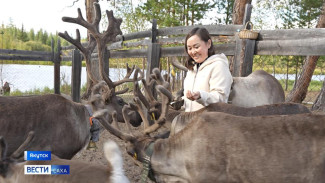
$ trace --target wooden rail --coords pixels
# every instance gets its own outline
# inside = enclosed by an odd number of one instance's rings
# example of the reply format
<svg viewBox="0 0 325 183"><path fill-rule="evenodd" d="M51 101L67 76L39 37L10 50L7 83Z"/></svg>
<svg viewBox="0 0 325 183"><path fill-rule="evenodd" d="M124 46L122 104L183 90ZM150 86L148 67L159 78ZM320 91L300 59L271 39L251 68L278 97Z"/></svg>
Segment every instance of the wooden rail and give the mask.
<svg viewBox="0 0 325 183"><path fill-rule="evenodd" d="M107 49L110 50L110 58L147 58L149 65L159 65L159 58L163 57L186 56L184 45L184 39L186 34L195 27L205 27L211 33L215 47L216 53L223 53L229 56L234 56L234 61L232 71L233 76L246 76L252 72L253 60L254 55L291 55L295 56L318 55L325 55L325 29L318 28L310 29L292 29L288 30L284 29L276 30L253 30L259 32L258 40L240 39L237 33L244 28L244 25L211 25L183 26L157 29L153 24L153 28L150 30L122 35L117 37L117 41L107 46ZM244 19L244 24L249 21L252 9L252 5L246 5L246 9ZM94 59L98 56L94 53Z"/></svg>
<svg viewBox="0 0 325 183"><path fill-rule="evenodd" d="M3 60L26 60L45 61L51 61L53 60L51 52L32 51L19 50L15 50L1 49L0 52L0 59Z"/></svg>
<svg viewBox="0 0 325 183"><path fill-rule="evenodd" d="M33 61L52 61L54 64L54 93L59 94L60 94L60 63L62 59L61 58L61 50L60 39L58 39L58 43L57 44L58 46L56 52L54 49L54 43L52 38L51 47L52 51L51 52L39 51L34 51L18 50L14 49L12 50L4 49L0 49L0 60L12 60Z"/></svg>

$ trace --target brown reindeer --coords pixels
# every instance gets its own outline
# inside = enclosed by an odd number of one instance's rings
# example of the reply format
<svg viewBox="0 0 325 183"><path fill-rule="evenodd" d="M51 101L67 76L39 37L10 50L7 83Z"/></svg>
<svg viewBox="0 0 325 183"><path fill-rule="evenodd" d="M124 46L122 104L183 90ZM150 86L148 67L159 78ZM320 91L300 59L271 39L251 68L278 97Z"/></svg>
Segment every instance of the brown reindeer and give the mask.
<svg viewBox="0 0 325 183"><path fill-rule="evenodd" d="M105 82L103 80L93 87L93 93L92 97L87 105L76 103L61 96L53 94L37 96L20 96L0 97L0 136L3 136L8 142L8 155L10 155L24 140L29 131L35 131L35 137L31 144L30 150L48 150L60 158L70 159L87 144L91 135L91 125L89 107L94 112L100 109L106 109L110 111L118 111L122 113L122 105L117 107L110 103L106 103L109 96L110 96L109 89ZM137 112L131 111L127 111L132 118L131 124L137 126L142 121Z"/></svg>
<svg viewBox="0 0 325 183"><path fill-rule="evenodd" d="M173 109L169 109L166 117L166 121L172 122L170 134L173 135L185 127L191 120L191 118L194 118L206 112L222 112L234 115L241 116L253 116L276 115L286 115L304 113L310 113L310 110L305 106L301 104L291 103L281 103L275 104L265 105L254 107L242 107L231 104L221 103L214 103L200 110L193 112L186 112L176 111ZM147 83L143 78L142 80L143 84L145 93L147 97L144 97L141 92L136 81L134 83L135 87L134 91L135 93L134 95L140 99L149 113L154 113L158 117L160 116L162 103L153 97L152 93L154 93L153 83L157 83L167 89L163 92L168 92L168 96L173 95L170 91L169 83L165 81L164 76L163 78L159 69L155 68L151 76L152 79L149 85ZM170 99L176 98L175 96Z"/></svg>
<svg viewBox="0 0 325 183"><path fill-rule="evenodd" d="M9 155L14 152L18 145L22 143L29 131L35 131L35 138L31 144L31 150L49 150L58 157L66 159L70 159L87 144L90 138L91 121L89 119L91 115L90 109L94 112L99 109L105 108L109 111L118 111L117 117L121 123L124 121L122 114L122 108L126 104L122 98L116 95L124 93L128 90L116 91L117 86L126 82L131 82L134 80L129 78L134 69L127 66L127 75L121 80L114 82L107 76L103 68L104 62L104 55L107 51L105 46L111 39L115 39L116 35L121 34L120 28L121 20L114 17L112 12L107 12L109 23L107 30L103 33L99 33L98 29L101 16L99 4L94 4L96 15L94 22L90 23L83 19L80 9L78 9L78 18L63 17L63 21L75 23L79 24L87 28L91 32L90 40L86 48L80 43L80 34L77 29L77 39L72 39L67 33L59 35L80 49L86 59L87 67L87 73L95 85L92 89L92 95L89 102L90 107L70 101L61 96L54 95L16 97L0 97L0 135L7 139L9 145L8 150ZM100 76L105 81L99 81L92 75L90 65L91 54L97 44L99 59ZM129 114L132 119L131 124L134 126L139 126L142 120L138 113L130 110Z"/></svg>
<svg viewBox="0 0 325 183"><path fill-rule="evenodd" d="M253 116L249 117L237 116L220 112L205 112L192 118L183 130L166 139L157 139L148 135L149 127L145 130L143 135L136 136L129 132L123 132L106 122L104 116L107 111L103 110L96 112L95 116L99 115L100 121L104 124L106 129L126 142L126 149L129 154L142 163L144 167L149 167L148 176L156 182L194 182L198 183L221 182L246 182L285 183L289 182L302 183L308 182L319 183L324 182L325 178L325 116L308 113L301 114L285 115ZM139 106L139 99L135 98L135 104L130 104L124 108L135 108ZM165 120L161 115L153 126L161 126L160 123ZM161 86L156 87L162 94L166 89ZM126 124L129 120L128 114L124 113ZM170 100L163 103L168 104Z"/></svg>
<svg viewBox="0 0 325 183"><path fill-rule="evenodd" d="M94 116L98 117L108 131L125 141L127 152L142 163L144 167L150 167L148 175L157 182L275 182L283 183L288 182L323 182L325 177L325 160L325 116L311 114L308 109L301 105L289 104L280 104L250 108L235 107L228 104L213 106L217 107L224 107L236 114L232 115L222 112L214 112L212 106L199 114L195 112L187 113L190 117L182 130L166 139L151 137L150 133L160 128L168 115L168 106L173 97L165 85L155 86L159 93L163 94L161 103L165 106L161 116L155 121L154 125L146 127L143 135L135 136L128 127L128 133L121 132L118 127L114 127L105 121L106 110L98 111ZM140 99L135 97L135 104L130 104L124 108L143 110ZM287 113L291 115L258 115L262 113L269 113L264 110L272 110L276 113ZM130 120L126 112L123 112L126 123ZM113 117L115 126L118 124L115 115ZM253 115L253 116L238 116L234 115ZM299 111L304 114L293 114ZM147 123L146 119L142 120Z"/></svg>
<svg viewBox="0 0 325 183"><path fill-rule="evenodd" d="M23 144L13 153L14 154L7 159L6 151L7 145L4 138L0 136L0 183L45 183L43 182L51 183L87 183L91 182L106 183L129 183L128 178L124 175L123 166L123 161L121 153L118 146L115 142L110 140L104 143L104 152L105 158L109 161L107 166L91 164L88 162L84 162L73 160L69 160L61 159L56 156L52 154L50 161L30 161L20 162L16 159L23 154L24 150L28 150L28 147L34 137L34 132L30 132L27 137ZM70 175L24 175L24 165L69 165L70 171Z"/></svg>
<svg viewBox="0 0 325 183"><path fill-rule="evenodd" d="M35 131L35 137L31 144L31 150L48 150L57 156L64 159L70 159L88 143L91 133L90 133L92 121L90 119L91 113L104 108L110 111L117 111L117 117L120 122L124 121L122 114L122 108L126 104L122 98L116 95L127 92L127 89L120 91L115 90L116 86L124 83L133 81L130 77L135 67L131 68L127 67L127 74L123 79L115 82L111 81L105 73L102 66L104 61L101 57L100 61L101 75L104 81L96 81L88 69L88 73L93 80L95 84L92 90L92 95L87 105L80 104L70 101L59 95L30 96L16 97L0 97L0 136L3 136L8 142L8 154L10 155L24 140L29 131ZM98 4L95 4L96 14L96 21L92 24L85 21L79 11L79 18L63 18L69 21L75 21L92 30L93 39L86 48L81 45L80 40L80 35L77 30L77 39L75 40L65 34L65 37L69 40L82 51L87 60L89 66L90 55L94 48L95 42L102 47L111 37L110 35L116 36L119 31L116 32L115 29L119 30L120 21L116 20L111 12L109 17L110 25L106 33L100 34L97 29L100 19L100 8ZM139 126L142 120L138 113L133 111L128 111L131 118L131 124L134 126ZM103 36L104 42L97 38ZM98 127L92 130L98 130ZM100 53L104 50L100 49Z"/></svg>

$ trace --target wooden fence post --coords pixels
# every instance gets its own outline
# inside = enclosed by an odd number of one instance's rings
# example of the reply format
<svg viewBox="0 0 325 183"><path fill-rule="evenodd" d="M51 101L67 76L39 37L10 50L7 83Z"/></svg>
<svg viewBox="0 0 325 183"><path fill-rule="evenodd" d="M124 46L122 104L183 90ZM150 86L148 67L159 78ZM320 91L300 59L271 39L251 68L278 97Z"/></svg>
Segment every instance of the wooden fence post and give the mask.
<svg viewBox="0 0 325 183"><path fill-rule="evenodd" d="M75 102L80 102L80 95L81 77L81 71L82 61L82 57L79 50L78 49L74 49L72 52L72 71L71 86L71 90L72 100Z"/></svg>
<svg viewBox="0 0 325 183"><path fill-rule="evenodd" d="M61 54L61 50L60 39L57 40L57 52L54 52L54 44L53 37L51 42L52 50L52 60L54 63L54 93L56 94L60 94L60 70Z"/></svg>
<svg viewBox="0 0 325 183"><path fill-rule="evenodd" d="M157 43L157 36L158 32L157 27L157 20L155 19L153 19L152 26L151 37L152 41L148 46L147 66L146 80L149 81L149 77L153 69L153 68L157 68L159 67L160 55L160 44Z"/></svg>
<svg viewBox="0 0 325 183"><path fill-rule="evenodd" d="M245 39L241 39L238 37L238 33L236 33L236 46L234 62L233 67L233 76L236 77L240 76L244 77L248 75L252 72L253 59L255 50L255 45L256 41L255 40ZM250 4L246 4L244 17L243 26L250 20L252 9L252 5ZM249 24L247 28L251 28L249 26Z"/></svg>

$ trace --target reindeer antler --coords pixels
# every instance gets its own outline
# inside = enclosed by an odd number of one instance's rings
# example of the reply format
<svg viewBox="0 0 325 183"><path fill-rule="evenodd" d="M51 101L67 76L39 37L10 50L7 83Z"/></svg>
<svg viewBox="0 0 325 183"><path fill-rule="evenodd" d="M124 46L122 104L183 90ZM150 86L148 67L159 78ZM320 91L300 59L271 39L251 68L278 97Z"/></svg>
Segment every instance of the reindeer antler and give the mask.
<svg viewBox="0 0 325 183"><path fill-rule="evenodd" d="M172 63L173 66L177 68L186 72L189 70L184 66L177 60L172 59L171 63Z"/></svg>
<svg viewBox="0 0 325 183"><path fill-rule="evenodd" d="M58 35L66 40L75 46L80 50L84 57L86 61L87 73L89 77L95 85L98 81L92 73L91 70L91 55L93 52L96 46L96 41L92 35L90 33L90 39L87 46L85 48L81 43L80 38L80 34L79 29L76 29L76 39L72 39L66 30L64 34L60 32L59 33Z"/></svg>
<svg viewBox="0 0 325 183"><path fill-rule="evenodd" d="M13 152L11 156L10 157L10 158L17 159L22 156L23 153L27 148L30 144L33 139L34 139L34 135L35 135L34 131L30 131L27 136L27 137L23 143L19 146L15 152Z"/></svg>
<svg viewBox="0 0 325 183"><path fill-rule="evenodd" d="M113 126L107 122L106 120L96 113L95 112L94 117L100 118L105 121L106 121L104 127L105 126L107 130L108 130L114 135L124 140L129 141L134 139L135 137L132 135L130 125L130 118L127 112L130 110L135 111L137 111L140 115L144 123L144 134L147 135L155 131L160 128L164 124L166 120L166 116L168 112L169 104L173 99L173 97L171 93L168 89L170 84L162 82L164 84L162 85L158 85L157 84L156 89L161 96L162 100L162 104L161 113L159 119L155 120L154 124L150 126L149 122L145 114L145 112L141 103L141 102L145 101L149 102L146 100L140 100L139 96L143 96L142 92L138 92L136 97L134 98L134 102L135 104L130 103L129 105L125 105L122 110L124 119L125 122L127 127L128 133L123 133L119 128L117 122L116 115L112 114L113 122ZM158 76L158 73L160 74L159 69L157 74L157 71L155 71L156 78L160 78L161 76L162 75ZM137 79L137 76L133 77ZM133 83L137 84L137 82ZM163 81L162 79L160 82Z"/></svg>
<svg viewBox="0 0 325 183"><path fill-rule="evenodd" d="M141 80L144 84L145 91L149 94L147 95L152 97L153 99L154 100L149 103L146 99L139 90L136 91L134 101L136 106L132 106L132 104L130 104L133 110L137 110L141 117L142 117L144 124L144 133L147 134L157 130L159 128L164 124L166 120L166 116L168 112L169 104L173 99L173 97L170 91L169 92L170 87L169 83L165 81L164 80L160 73L159 69L155 68L153 71L153 76L157 81L160 84L156 86L156 90L160 93L162 100L161 107L161 113L159 119L155 120L154 124L150 126L148 121L145 115L144 110L142 107L141 102L146 106L149 111L150 112L154 111L152 110L157 110L157 105L151 103L157 102L155 103L161 104L157 101L156 101L152 95L153 92L149 90L144 79ZM150 105L146 104L148 102L149 104ZM150 108L147 107L148 105ZM127 119L124 120L127 121ZM140 98L145 98L143 99Z"/></svg>
<svg viewBox="0 0 325 183"><path fill-rule="evenodd" d="M112 82L107 75L104 70L104 63L105 55L109 53L107 53L106 44L110 42L115 40L117 35L122 34L120 27L122 21L121 19L117 19L113 16L113 12L111 11L106 11L107 16L109 23L109 25L104 33L100 33L99 29L99 25L101 18L101 11L100 6L99 4L95 2L94 4L95 14L95 18L93 22L91 23L87 22L83 17L80 8L78 8L78 18L64 17L61 19L65 22L66 22L78 24L86 28L90 33L96 41L98 50L99 64L99 69L101 78L106 82L111 89L116 88L114 87L116 86L112 85Z"/></svg>
<svg viewBox="0 0 325 183"><path fill-rule="evenodd" d="M153 94L153 86L156 81L154 80L150 80L152 81L148 85L145 79L141 79L141 81L142 81L145 94L145 97L140 90L140 86L139 88L137 73L141 73L143 78L143 73L139 70L141 69L136 69L139 71L137 72L135 72L134 81L134 96L139 98L140 100L143 104L149 111L148 112L150 113L155 112L160 104L154 97Z"/></svg>
<svg viewBox="0 0 325 183"><path fill-rule="evenodd" d="M125 141L131 141L136 138L131 134L132 135L124 133L120 130L119 131L119 127L114 127L107 121L105 116L107 116L109 112L107 109L103 109L98 111L97 111L92 115L96 118L99 119L100 123L111 133L117 137ZM112 114L113 121L114 125L118 125L116 117L116 113L115 110ZM130 121L130 119L129 119L126 123L128 122L130 126L129 120ZM128 118L127 116L126 118Z"/></svg>
<svg viewBox="0 0 325 183"><path fill-rule="evenodd" d="M96 11L96 6L95 8L95 18L93 23L90 23L85 20L82 15L80 8L77 9L78 15L78 17L76 18L68 17L64 17L61 19L65 22L74 23L82 26L86 28L90 31L95 32L99 32L99 24L101 17L100 7L99 6L99 11ZM95 3L94 4L95 6Z"/></svg>
<svg viewBox="0 0 325 183"><path fill-rule="evenodd" d="M17 159L21 157L23 153L30 144L34 137L34 131L30 131L27 136L27 137L23 143L11 154L10 159ZM7 154L7 145L4 138L1 135L0 140L0 159L1 157L0 161L4 160L6 158Z"/></svg>

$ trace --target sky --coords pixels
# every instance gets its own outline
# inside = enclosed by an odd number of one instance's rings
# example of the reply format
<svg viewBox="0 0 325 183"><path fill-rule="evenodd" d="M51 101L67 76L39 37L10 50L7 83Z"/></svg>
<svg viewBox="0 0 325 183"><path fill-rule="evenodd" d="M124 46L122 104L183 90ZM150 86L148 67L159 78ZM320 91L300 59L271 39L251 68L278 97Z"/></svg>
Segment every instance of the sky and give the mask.
<svg viewBox="0 0 325 183"><path fill-rule="evenodd" d="M69 17L77 17L77 8L81 9L83 17L86 19L85 10L85 0L80 0L73 5L74 0L0 0L0 24L9 25L11 19L14 25L19 28L23 25L25 30L29 31L32 27L36 33L39 29L45 30L49 33L55 34L58 32L62 32L67 31L69 35L75 38L76 30L78 28L81 34L81 37L86 37L87 32L85 28L76 24L68 23L62 21L62 17L66 16ZM209 11L205 17L201 22L206 25L211 23L210 19L216 16L217 12L215 11ZM110 10L109 1L105 0L99 1L101 8L102 12L106 10ZM253 17L254 10L252 15Z"/></svg>
<svg viewBox="0 0 325 183"><path fill-rule="evenodd" d="M62 17L66 16L69 17L77 17L77 8L81 8L83 17L86 19L85 10L85 0L80 0L73 5L72 7L72 3L77 0L0 0L0 24L9 25L11 19L14 25L19 28L21 28L23 24L25 30L29 31L32 27L36 33L39 29L45 30L49 33L56 34L56 32L62 32L67 31L69 35L75 37L77 27L81 33L81 37L86 37L86 32L87 32L85 28L76 24L67 23L62 21ZM102 12L105 10L109 10L109 1L104 0L99 2L101 7ZM207 22L203 22L204 24L208 24ZM215 13L210 12L210 14L214 14Z"/></svg>
<svg viewBox="0 0 325 183"><path fill-rule="evenodd" d="M86 37L86 29L83 27L76 24L68 23L62 21L62 17L66 16L69 17L78 17L77 8L81 8L83 17L86 19L85 11L85 7L84 0L79 0L73 7L72 5L75 0L0 0L0 23L5 25L5 26L9 25L11 19L14 25L19 28L21 28L23 24L25 30L29 31L32 27L36 33L39 29L45 30L49 33L56 34L56 32L62 32L67 31L70 35L75 36L76 28L80 29L81 37ZM109 3L106 1L100 1L101 9L102 11L107 9L103 8Z"/></svg>

